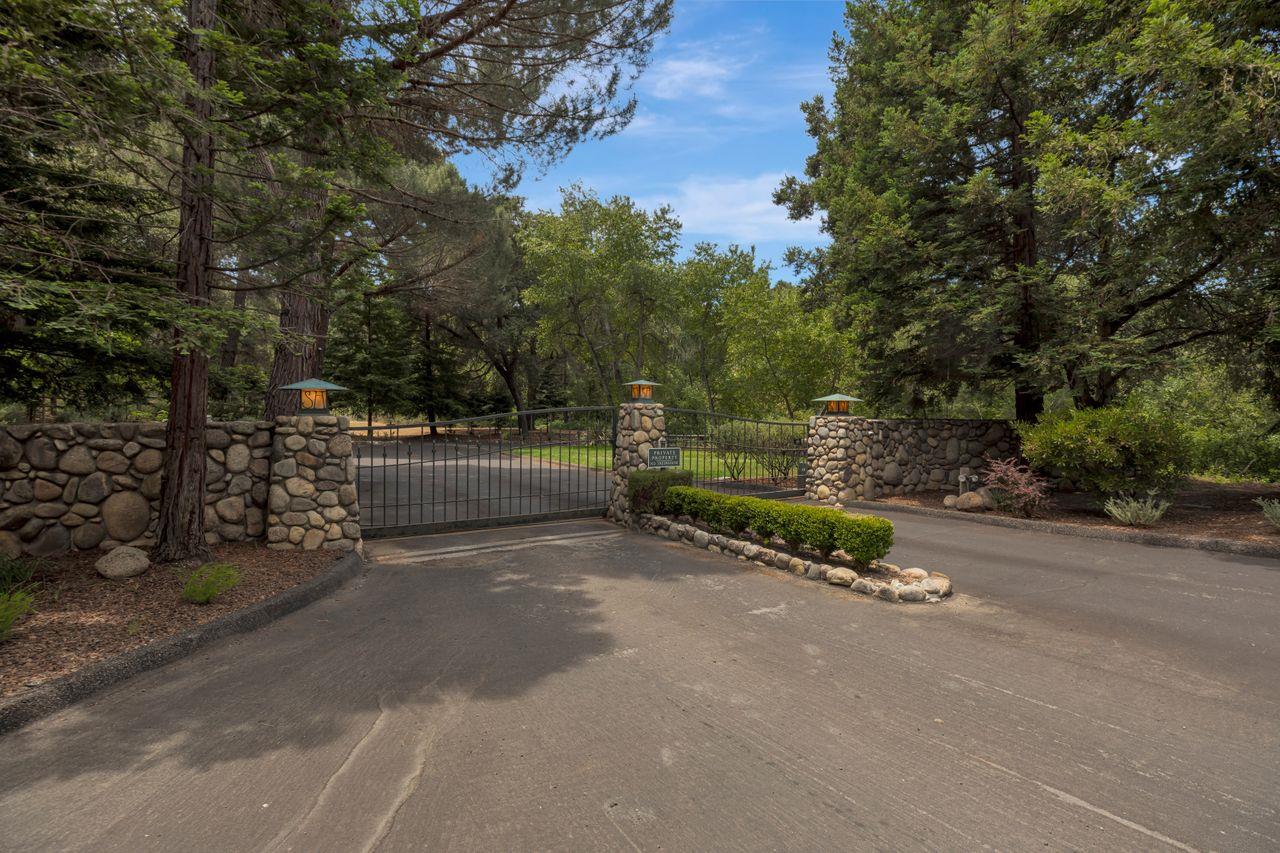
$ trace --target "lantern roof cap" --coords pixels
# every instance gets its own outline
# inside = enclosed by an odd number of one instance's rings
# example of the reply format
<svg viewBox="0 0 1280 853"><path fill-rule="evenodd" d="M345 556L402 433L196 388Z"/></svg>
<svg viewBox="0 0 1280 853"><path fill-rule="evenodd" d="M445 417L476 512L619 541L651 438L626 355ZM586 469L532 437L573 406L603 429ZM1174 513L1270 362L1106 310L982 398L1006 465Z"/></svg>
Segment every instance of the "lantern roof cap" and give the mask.
<svg viewBox="0 0 1280 853"><path fill-rule="evenodd" d="M844 394L836 393L813 399L812 402L831 402L835 401L856 402L864 402L859 398L854 397Z"/></svg>
<svg viewBox="0 0 1280 853"><path fill-rule="evenodd" d="M642 385L659 386L662 384L651 380L643 379L634 379L621 384L628 386L635 385Z"/></svg>
<svg viewBox="0 0 1280 853"><path fill-rule="evenodd" d="M346 387L316 378L311 378L281 386L277 390L313 390L344 391L349 390Z"/></svg>

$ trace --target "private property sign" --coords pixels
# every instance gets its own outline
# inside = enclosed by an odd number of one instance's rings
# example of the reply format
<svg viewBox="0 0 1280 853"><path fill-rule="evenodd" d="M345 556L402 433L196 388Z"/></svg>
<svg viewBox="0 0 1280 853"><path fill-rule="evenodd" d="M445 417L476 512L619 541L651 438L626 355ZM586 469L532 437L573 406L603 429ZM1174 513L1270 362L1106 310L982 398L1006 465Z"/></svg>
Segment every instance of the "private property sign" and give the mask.
<svg viewBox="0 0 1280 853"><path fill-rule="evenodd" d="M647 463L650 468L678 468L681 464L681 447L651 447L648 452Z"/></svg>

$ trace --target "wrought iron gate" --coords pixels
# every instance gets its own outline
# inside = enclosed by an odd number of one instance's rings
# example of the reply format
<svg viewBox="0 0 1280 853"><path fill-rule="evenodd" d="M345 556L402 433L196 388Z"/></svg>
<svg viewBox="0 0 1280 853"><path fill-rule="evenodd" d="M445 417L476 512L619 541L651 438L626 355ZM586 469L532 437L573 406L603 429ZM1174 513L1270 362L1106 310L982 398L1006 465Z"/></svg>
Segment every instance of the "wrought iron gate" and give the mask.
<svg viewBox="0 0 1280 853"><path fill-rule="evenodd" d="M807 423L759 420L722 414L668 407L665 411L667 445L682 447L683 467L693 472L694 485L724 493L772 498L803 496L805 488Z"/></svg>
<svg viewBox="0 0 1280 853"><path fill-rule="evenodd" d="M572 407L543 409L425 423L353 428L362 526L368 538L546 520L603 515L608 505L617 411L611 407Z"/></svg>

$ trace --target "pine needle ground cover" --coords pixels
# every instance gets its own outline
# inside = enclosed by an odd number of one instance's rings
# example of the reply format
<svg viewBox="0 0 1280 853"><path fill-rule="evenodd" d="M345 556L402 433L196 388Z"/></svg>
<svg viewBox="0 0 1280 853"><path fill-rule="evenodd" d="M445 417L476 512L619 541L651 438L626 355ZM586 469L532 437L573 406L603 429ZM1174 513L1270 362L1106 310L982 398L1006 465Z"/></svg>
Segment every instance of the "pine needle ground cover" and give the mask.
<svg viewBox="0 0 1280 853"><path fill-rule="evenodd" d="M214 560L236 566L241 581L206 605L193 605L180 597L189 572L153 566L142 575L124 580L109 580L98 575L93 564L103 553L94 551L72 554L62 558L42 560L33 579L36 591L33 611L16 623L8 640L0 643L0 697L11 696L92 664L219 618L314 578L341 555L334 551L271 551L258 546L240 543L214 548Z"/></svg>

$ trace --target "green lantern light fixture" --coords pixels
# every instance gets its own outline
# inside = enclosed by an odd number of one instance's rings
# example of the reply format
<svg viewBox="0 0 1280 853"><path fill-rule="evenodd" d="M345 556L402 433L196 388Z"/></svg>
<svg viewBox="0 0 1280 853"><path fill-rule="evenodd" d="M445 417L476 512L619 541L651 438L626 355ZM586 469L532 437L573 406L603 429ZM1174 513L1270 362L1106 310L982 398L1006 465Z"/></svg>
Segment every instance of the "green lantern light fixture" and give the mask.
<svg viewBox="0 0 1280 853"><path fill-rule="evenodd" d="M837 393L814 399L812 402L823 404L819 413L829 415L849 415L850 403L862 402L861 399Z"/></svg>
<svg viewBox="0 0 1280 853"><path fill-rule="evenodd" d="M654 399L654 388L661 384L645 379L637 379L624 383L624 387L628 389L628 399L632 402L652 402Z"/></svg>
<svg viewBox="0 0 1280 853"><path fill-rule="evenodd" d="M306 415L329 414L328 405L328 394L332 391L347 391L345 387L319 379L313 378L281 386L278 390L296 390L300 392L299 413Z"/></svg>

